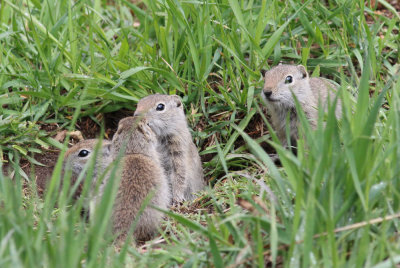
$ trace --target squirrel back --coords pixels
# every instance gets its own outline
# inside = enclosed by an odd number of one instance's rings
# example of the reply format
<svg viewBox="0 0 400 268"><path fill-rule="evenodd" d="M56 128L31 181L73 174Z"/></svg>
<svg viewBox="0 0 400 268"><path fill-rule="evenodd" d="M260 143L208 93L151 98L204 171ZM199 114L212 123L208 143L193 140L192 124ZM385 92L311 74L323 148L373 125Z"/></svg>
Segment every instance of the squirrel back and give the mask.
<svg viewBox="0 0 400 268"><path fill-rule="evenodd" d="M114 233L120 234L119 239L124 239L131 225L135 220L144 200L150 195L152 195L150 203L144 210L134 230L134 236L137 240L144 241L149 239L155 234L164 214L163 213L151 207L154 206L166 210L169 206L171 199L168 182L163 173L163 170L150 157L139 154L129 154L124 156L123 161L122 176L113 211L113 229Z"/></svg>

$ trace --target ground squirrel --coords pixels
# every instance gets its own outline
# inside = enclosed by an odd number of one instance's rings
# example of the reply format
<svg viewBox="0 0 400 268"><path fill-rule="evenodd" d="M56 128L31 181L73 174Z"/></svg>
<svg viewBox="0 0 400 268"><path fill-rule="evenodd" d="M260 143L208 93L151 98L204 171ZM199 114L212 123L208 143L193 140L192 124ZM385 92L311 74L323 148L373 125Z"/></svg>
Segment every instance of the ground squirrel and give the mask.
<svg viewBox="0 0 400 268"><path fill-rule="evenodd" d="M298 137L298 128L297 130L298 121L295 103L292 93L296 96L306 116L309 120L312 127L315 128L317 123L318 113L317 109L320 101L323 108L327 110L328 95L331 103L334 101L337 88L326 79L320 78L310 78L303 65L281 65L273 67L273 68L265 73L265 83L261 94L267 105L267 108L271 116L272 124L277 134L283 145L287 145L286 136L286 116L290 112L290 136L293 143ZM340 100L338 100L335 112L337 118L340 118L342 113Z"/></svg>
<svg viewBox="0 0 400 268"><path fill-rule="evenodd" d="M135 116L142 116L147 120L148 124L157 136L158 142L158 150L163 168L170 182L172 194L173 202L179 202L193 199L193 193L201 190L204 186L204 178L201 161L196 147L193 142L187 123L180 97L176 95L166 95L156 94L145 97L138 102Z"/></svg>
<svg viewBox="0 0 400 268"><path fill-rule="evenodd" d="M112 225L114 233L118 234L118 241L124 239L142 204L147 195L155 192L150 204L166 210L170 202L170 194L168 188L168 182L164 175L162 168L157 164L148 156L140 154L127 154L121 158L122 168L117 174L121 175L121 179L113 209ZM83 168L90 158L95 146L98 141L94 139L82 141L70 148L65 155L66 162L72 171L72 176L78 176L82 172ZM162 217L162 213L150 207L146 207L137 223L134 232L134 237L138 240L147 240L155 233ZM103 141L102 148L99 153L94 170L94 178L99 175L114 161L116 156L112 147L112 142L107 141ZM105 183L110 179L108 174L94 199L100 199L103 192Z"/></svg>

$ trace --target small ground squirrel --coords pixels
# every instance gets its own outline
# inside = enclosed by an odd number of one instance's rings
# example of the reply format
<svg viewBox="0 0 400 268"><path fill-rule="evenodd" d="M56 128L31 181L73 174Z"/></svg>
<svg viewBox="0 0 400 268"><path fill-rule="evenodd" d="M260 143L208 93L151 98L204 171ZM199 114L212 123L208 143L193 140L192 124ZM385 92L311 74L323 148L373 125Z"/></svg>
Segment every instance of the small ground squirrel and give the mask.
<svg viewBox="0 0 400 268"><path fill-rule="evenodd" d="M328 97L332 103L334 101L337 88L326 79L320 78L310 78L303 65L278 65L265 73L265 83L261 94L267 105L267 108L271 116L272 124L277 134L283 145L287 146L286 135L286 116L290 112L290 134L291 140L295 141L298 137L298 121L295 103L292 93L295 95L305 114L309 120L312 127L315 128L317 122L319 101L326 111L327 108ZM341 117L341 104L339 99L335 111L337 119Z"/></svg>
<svg viewBox="0 0 400 268"><path fill-rule="evenodd" d="M158 142L158 150L162 164L166 174L170 181L173 201L176 202L193 199L193 193L199 191L204 188L204 178L201 161L196 147L193 142L187 123L180 97L176 95L166 95L156 94L145 97L139 101L135 112L135 116L142 116L147 120L148 124L157 136Z"/></svg>
<svg viewBox="0 0 400 268"><path fill-rule="evenodd" d="M170 202L170 194L168 188L168 182L165 177L162 168L149 157L141 154L127 154L121 159L122 167L120 171L121 179L113 209L113 216L112 220L113 232L119 235L118 240L124 239L142 204L147 195L155 191L150 204L166 210ZM95 146L98 141L94 139L82 141L70 148L65 155L66 162L72 171L72 176L79 176L79 175L90 158ZM146 207L137 224L134 231L134 237L138 240L147 240L155 233L162 217L162 213L150 207ZM105 169L109 165L114 161L115 157L113 154L112 143L108 141L103 141L101 153L96 162L94 170L95 176L99 176ZM105 186L101 184L98 194L93 198L100 199ZM106 177L103 184L110 179Z"/></svg>

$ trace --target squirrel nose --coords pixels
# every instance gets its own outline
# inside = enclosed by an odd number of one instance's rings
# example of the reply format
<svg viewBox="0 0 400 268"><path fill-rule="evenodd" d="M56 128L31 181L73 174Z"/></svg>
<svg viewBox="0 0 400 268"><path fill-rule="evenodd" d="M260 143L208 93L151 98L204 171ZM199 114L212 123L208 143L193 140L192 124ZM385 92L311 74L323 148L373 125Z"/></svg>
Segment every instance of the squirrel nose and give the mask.
<svg viewBox="0 0 400 268"><path fill-rule="evenodd" d="M264 94L266 98L270 98L271 94L272 96L272 91L270 90L266 90L268 91L263 91Z"/></svg>

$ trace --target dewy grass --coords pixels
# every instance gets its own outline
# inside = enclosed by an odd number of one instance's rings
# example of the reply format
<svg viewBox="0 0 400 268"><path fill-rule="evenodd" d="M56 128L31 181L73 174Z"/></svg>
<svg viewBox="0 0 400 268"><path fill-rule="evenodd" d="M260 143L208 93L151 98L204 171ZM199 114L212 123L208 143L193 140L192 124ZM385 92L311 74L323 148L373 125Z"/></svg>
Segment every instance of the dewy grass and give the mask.
<svg viewBox="0 0 400 268"><path fill-rule="evenodd" d="M234 1L226 0L192 1L74 1L3 0L0 4L0 158L15 173L12 180L0 173L0 266L9 266L97 266L197 266L236 267L243 266L330 267L359 266L393 267L399 262L398 221L393 215L398 215L400 202L400 168L397 164L400 158L399 79L399 17L388 1L296 1ZM107 215L94 217L87 222L80 216L87 199L72 200L67 177L61 187L61 161L56 167L46 195L42 198L35 195L34 178L24 173L17 163L21 157L33 161L33 154L42 153L49 144L66 149L49 137L56 133L47 133L41 127L47 123L73 129L79 116L94 116L126 108L133 110L138 99L151 93L178 94L182 96L192 133L206 161L203 166L214 187L206 189L195 203L169 212L157 237L144 245L129 245L118 251L105 227L113 197L112 188L102 204ZM298 144L297 156L280 146L273 132L259 118L265 116L258 105L262 78L259 71L281 62L305 65L311 75L331 78L341 85L340 98L344 106L344 117L338 123L332 112L321 116L317 129L312 132L303 117L303 132ZM267 140L276 150L283 166L276 166L258 142ZM376 11L378 5L387 9ZM265 133L263 139L254 135ZM87 184L89 176L81 179Z"/></svg>

